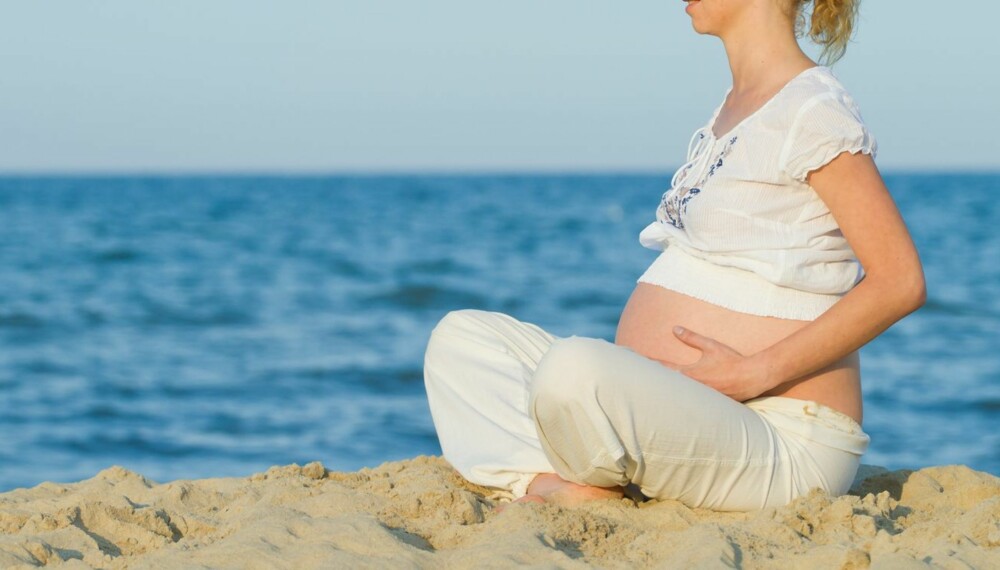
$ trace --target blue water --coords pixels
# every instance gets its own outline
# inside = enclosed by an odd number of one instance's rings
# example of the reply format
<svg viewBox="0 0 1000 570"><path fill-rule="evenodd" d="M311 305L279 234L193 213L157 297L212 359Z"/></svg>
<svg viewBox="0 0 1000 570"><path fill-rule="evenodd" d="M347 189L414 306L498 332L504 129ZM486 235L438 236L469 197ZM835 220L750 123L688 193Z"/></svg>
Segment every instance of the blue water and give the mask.
<svg viewBox="0 0 1000 570"><path fill-rule="evenodd" d="M556 333L613 338L618 316L637 277L657 253L639 246L636 235L651 219L668 174L623 176L447 176L272 178L0 178L0 489L84 478L116 463L158 480L249 474L275 464L321 460L330 468L347 470L439 451L422 387L422 354L430 329L447 310L470 307L504 311ZM930 297L926 306L862 349L867 429L874 439L865 461L895 468L958 462L1000 475L1000 175L898 174L886 177L925 262Z"/></svg>

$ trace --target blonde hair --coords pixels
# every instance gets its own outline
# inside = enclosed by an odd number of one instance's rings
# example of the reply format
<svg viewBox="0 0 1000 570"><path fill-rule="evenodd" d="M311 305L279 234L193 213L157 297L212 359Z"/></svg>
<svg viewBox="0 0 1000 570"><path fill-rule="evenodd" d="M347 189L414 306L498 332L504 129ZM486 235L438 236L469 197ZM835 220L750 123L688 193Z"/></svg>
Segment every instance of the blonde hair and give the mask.
<svg viewBox="0 0 1000 570"><path fill-rule="evenodd" d="M791 5L794 10L796 37L801 37L807 33L811 40L822 47L821 60L828 66L843 58L854 30L861 0L791 0ZM805 7L812 3L811 15L807 24Z"/></svg>

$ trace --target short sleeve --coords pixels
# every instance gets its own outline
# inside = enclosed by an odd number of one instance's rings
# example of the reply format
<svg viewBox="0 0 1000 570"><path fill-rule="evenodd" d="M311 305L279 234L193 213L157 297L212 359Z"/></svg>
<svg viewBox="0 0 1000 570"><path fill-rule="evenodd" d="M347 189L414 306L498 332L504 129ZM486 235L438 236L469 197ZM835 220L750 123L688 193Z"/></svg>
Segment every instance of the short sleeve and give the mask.
<svg viewBox="0 0 1000 570"><path fill-rule="evenodd" d="M843 152L870 154L874 159L877 153L877 142L863 121L857 107L846 93L834 92L814 97L805 103L795 117L779 158L779 168L790 177L804 183L809 173L827 164Z"/></svg>

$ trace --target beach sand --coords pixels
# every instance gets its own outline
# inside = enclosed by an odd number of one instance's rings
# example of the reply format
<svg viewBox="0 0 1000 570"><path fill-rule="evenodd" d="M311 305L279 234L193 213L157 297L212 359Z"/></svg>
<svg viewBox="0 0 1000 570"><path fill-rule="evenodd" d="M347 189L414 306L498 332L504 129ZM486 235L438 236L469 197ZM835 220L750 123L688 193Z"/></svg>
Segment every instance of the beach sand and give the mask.
<svg viewBox="0 0 1000 570"><path fill-rule="evenodd" d="M849 495L834 499L818 491L785 506L752 513L719 513L688 508L674 501L601 501L574 508L535 504L513 505L498 514L490 490L465 483L442 458L424 456L349 473L329 472L319 463L276 467L250 477L180 481L158 484L119 467L108 468L89 480L71 484L47 484L0 494L0 568L58 565L63 568L505 568L526 564L539 568L925 568L1000 568L1000 478L961 466L930 467L914 471L863 466Z"/></svg>

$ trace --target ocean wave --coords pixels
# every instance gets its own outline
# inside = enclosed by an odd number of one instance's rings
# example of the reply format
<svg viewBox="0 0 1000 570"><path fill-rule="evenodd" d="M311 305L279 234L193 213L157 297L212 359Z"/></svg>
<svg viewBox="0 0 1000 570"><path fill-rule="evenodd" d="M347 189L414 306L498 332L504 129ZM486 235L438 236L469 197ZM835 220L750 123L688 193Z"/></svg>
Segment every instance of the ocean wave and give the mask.
<svg viewBox="0 0 1000 570"><path fill-rule="evenodd" d="M385 305L401 309L417 310L432 309L444 310L453 308L474 307L482 307L488 305L488 298L482 294L467 290L431 284L408 284L390 288L381 292L366 295L358 300L360 304Z"/></svg>
<svg viewBox="0 0 1000 570"><path fill-rule="evenodd" d="M21 329L40 329L46 326L46 320L39 315L22 311L5 311L0 308L0 328Z"/></svg>
<svg viewBox="0 0 1000 570"><path fill-rule="evenodd" d="M127 263L136 261L142 258L143 254L138 250L125 247L118 247L116 248L110 248L95 252L92 255L94 262L99 264L110 263Z"/></svg>

